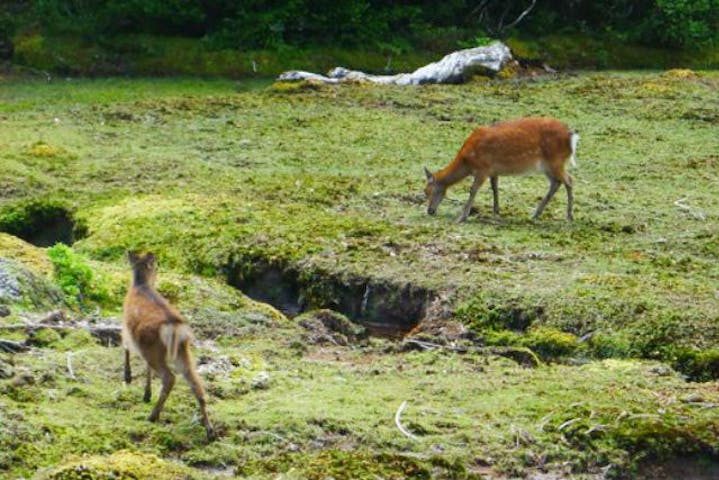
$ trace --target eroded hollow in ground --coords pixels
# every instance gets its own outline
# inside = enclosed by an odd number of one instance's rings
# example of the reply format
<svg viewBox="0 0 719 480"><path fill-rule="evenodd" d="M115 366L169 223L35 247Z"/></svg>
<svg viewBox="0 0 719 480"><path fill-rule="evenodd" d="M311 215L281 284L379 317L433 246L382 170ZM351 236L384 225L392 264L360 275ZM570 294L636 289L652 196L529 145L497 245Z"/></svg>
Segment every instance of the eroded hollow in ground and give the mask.
<svg viewBox="0 0 719 480"><path fill-rule="evenodd" d="M395 337L404 335L417 325L425 315L427 307L435 296L434 292L408 283L402 284L359 276L333 273L317 269L299 269L293 266L273 264L260 260L247 265L230 265L228 269L228 283L241 290L251 298L271 304L287 315L292 317L310 309L327 308L341 313L353 321L366 327L372 335Z"/></svg>
<svg viewBox="0 0 719 480"><path fill-rule="evenodd" d="M0 231L16 236L38 247L48 247L60 243L71 245L77 240L85 236L86 230L83 224L76 221L70 210L61 205L36 201L6 207L0 214Z"/></svg>

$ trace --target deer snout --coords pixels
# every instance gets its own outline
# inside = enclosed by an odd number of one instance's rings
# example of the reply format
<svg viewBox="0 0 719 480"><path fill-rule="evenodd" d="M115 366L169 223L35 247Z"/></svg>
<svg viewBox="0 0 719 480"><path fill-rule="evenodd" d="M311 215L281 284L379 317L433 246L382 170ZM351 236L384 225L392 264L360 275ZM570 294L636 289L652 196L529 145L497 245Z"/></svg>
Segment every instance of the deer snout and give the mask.
<svg viewBox="0 0 719 480"><path fill-rule="evenodd" d="M435 215L436 211L436 207L429 206L427 210L428 215Z"/></svg>

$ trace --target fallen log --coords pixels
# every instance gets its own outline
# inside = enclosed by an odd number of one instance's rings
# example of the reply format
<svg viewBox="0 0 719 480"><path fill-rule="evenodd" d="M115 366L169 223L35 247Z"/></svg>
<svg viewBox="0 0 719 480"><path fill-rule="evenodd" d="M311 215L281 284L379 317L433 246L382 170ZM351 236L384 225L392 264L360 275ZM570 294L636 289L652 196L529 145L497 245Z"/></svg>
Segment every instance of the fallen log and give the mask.
<svg viewBox="0 0 719 480"><path fill-rule="evenodd" d="M373 75L340 67L331 70L327 76L309 72L293 70L279 74L278 81L298 81L302 80L334 84L342 82L368 82L389 85L404 85L443 84L447 83L452 84L461 83L468 80L471 75L480 70L499 72L512 58L510 48L501 42L495 41L489 45L456 51L447 55L440 60L424 66L410 73L402 73L394 75Z"/></svg>

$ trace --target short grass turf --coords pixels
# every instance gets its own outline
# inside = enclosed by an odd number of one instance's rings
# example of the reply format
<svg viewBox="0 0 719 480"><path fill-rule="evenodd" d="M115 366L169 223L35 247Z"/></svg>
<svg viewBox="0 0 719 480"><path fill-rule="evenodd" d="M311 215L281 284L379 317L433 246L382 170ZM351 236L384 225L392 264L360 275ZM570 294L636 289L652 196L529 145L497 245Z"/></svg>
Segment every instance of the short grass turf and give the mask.
<svg viewBox="0 0 719 480"><path fill-rule="evenodd" d="M132 420L118 425L108 389L89 387L92 410L105 419L98 424L65 427L75 435L103 438L103 427L114 442L67 442L44 454L6 460L4 466L19 476L64 461L69 453L107 453L139 445L140 451L196 465L231 466L244 475L269 475L278 470L310 476L304 469L353 468L378 476L407 475L407 469L473 473L483 469L516 474L548 465L554 470L629 472L644 455L716 451L715 384L688 384L674 374L659 376L650 364L621 359L639 357L665 360L700 379L715 377L717 357L717 206L713 199L719 172L717 74L710 72L587 73L551 78L409 88L358 85L320 86L177 79L2 81L0 92L0 165L0 221L10 230L30 205L53 203L70 209L84 233L73 249L112 272L122 271L124 251L132 247L156 251L164 269L222 279L257 262L271 262L338 277L362 277L425 288L445 297L454 315L486 343L545 345L571 363L579 357L615 359L578 366L560 365L527 371L499 360L486 361L434 352L401 354L348 349L326 356L312 350L293 354L292 345L252 334L253 341L277 382L235 401L215 399L214 409L230 440L181 454L150 435L174 435L171 425L145 426L143 405ZM540 176L500 178L501 218L492 218L486 185L476 201L479 212L463 225L454 224L469 184L454 186L435 218L424 214L422 166L436 169L448 162L474 126L523 115L551 115L563 120L582 135L575 178L576 222L564 221L565 199L561 191L538 222L528 218L548 186ZM41 438L46 387L29 387L37 396L29 403L9 384L5 408L25 418L31 435ZM421 438L418 444L400 436L390 419L402 400L409 400L405 421ZM35 356L15 355L12 360L29 366L62 363L52 349ZM87 355L116 359L120 353L92 347ZM449 404L465 412L445 426ZM87 374L94 383L114 373L100 369ZM107 311L117 312L122 289L116 289ZM191 399L178 391L175 400L191 413ZM367 358L378 365L378 374L362 372ZM382 380L382 365L399 373ZM149 430L141 435L115 431L129 428ZM222 346L231 355L238 351L232 340ZM318 287L314 306L327 300ZM314 411L326 417L307 424ZM384 470L370 470L380 456ZM314 437L339 437L319 444ZM354 385L349 395L342 377ZM188 424L194 441L202 437ZM5 442L18 436L7 429ZM367 447L349 456L356 444Z"/></svg>

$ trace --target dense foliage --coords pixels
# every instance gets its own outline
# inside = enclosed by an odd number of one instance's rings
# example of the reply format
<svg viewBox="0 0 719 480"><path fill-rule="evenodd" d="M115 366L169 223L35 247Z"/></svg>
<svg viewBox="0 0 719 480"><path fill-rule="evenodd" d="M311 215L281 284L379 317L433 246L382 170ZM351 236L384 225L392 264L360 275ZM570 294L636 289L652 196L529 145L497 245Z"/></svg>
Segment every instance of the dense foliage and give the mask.
<svg viewBox="0 0 719 480"><path fill-rule="evenodd" d="M0 40L11 31L41 29L57 34L77 34L90 38L102 38L123 33L142 33L189 36L205 39L212 47L241 49L315 45L369 46L396 50L408 47L430 47L449 42L454 44L510 34L544 35L558 33L610 34L624 40L657 46L690 47L717 42L719 21L719 0L545 0L541 1L515 0L446 1L412 0L393 2L382 0L289 0L250 0L239 2L231 0L11 0L0 6Z"/></svg>

